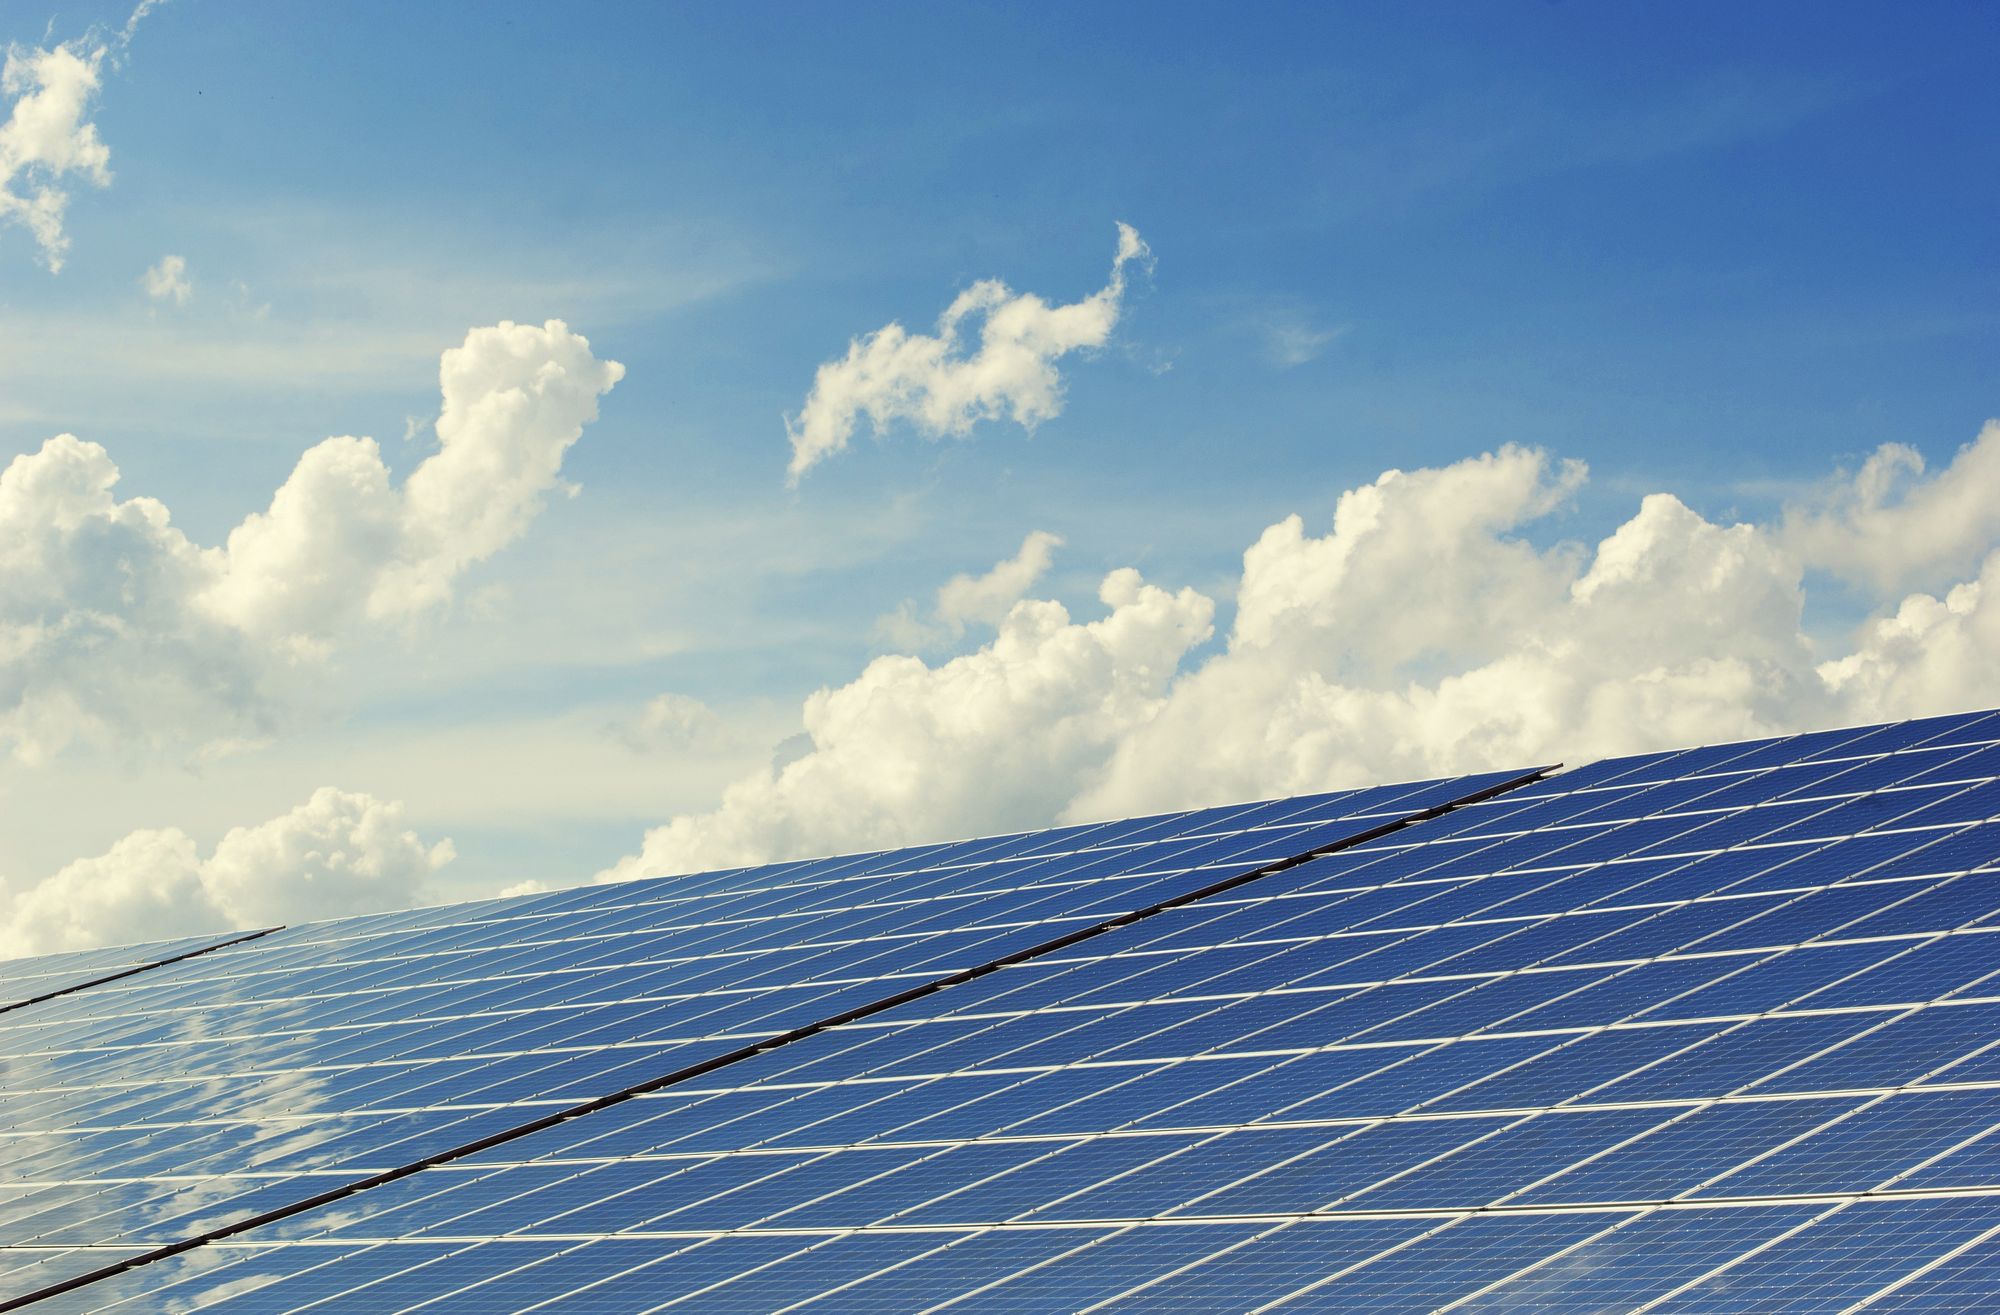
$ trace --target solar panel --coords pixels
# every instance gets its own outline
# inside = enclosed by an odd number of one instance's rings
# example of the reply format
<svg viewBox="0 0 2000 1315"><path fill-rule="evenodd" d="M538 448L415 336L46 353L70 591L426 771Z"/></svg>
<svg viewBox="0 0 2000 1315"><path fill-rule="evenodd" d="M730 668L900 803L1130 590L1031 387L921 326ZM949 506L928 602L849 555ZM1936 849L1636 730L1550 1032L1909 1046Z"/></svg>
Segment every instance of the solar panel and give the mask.
<svg viewBox="0 0 2000 1315"><path fill-rule="evenodd" d="M748 1031L705 1030L700 1052L641 1050L679 1076L530 1125L521 1116L581 1092L534 1081L493 1101L447 1082L451 1118L515 1120L487 1144L34 1302L35 1311L773 1312L1020 1311L1960 1310L1990 1306L2000 1272L2000 715L1978 714L1605 761L1555 776L1488 778L1327 802L1256 812L1302 829L1269 841L1213 815L860 861L699 878L280 933L23 1011L73 1040L49 1062L87 1077L29 1111L61 1108L160 1026L148 978L198 997L274 974L345 1011L364 992L384 1006L334 1024L409 1053L389 999L442 982L505 980L485 1001L532 1001L524 1027L575 999L552 1039L675 1017L687 990L598 998L587 941L669 926L713 957L713 928L831 918L852 950L770 985L754 952L699 980L753 995L858 981L854 995L810 996L808 1012L865 998L870 1006L729 1051ZM86 1273L70 1253L196 1236L200 1204L159 1229L123 1190L179 1191L203 1122L178 1109L164 1124L67 1122L49 1141L86 1147L34 1190L88 1184L113 1202L14 1208L11 1254ZM318 1182L261 1124L204 1162L235 1217ZM425 1135L440 1105L366 1106L343 1078L339 1104L313 1104L311 1156L327 1119L360 1137L333 1162L352 1172ZM440 959L563 944L562 966L442 974ZM1227 856L1198 871L1140 858L1113 874L1085 854L1158 845ZM522 937L517 922L563 917L562 937ZM102 1172L135 1148L151 1152L143 1174ZM629 985L657 960L611 955ZM550 973L573 973L585 995L549 990ZM712 897L720 917L670 911Z"/></svg>
<svg viewBox="0 0 2000 1315"><path fill-rule="evenodd" d="M0 1199L0 1245L34 1263L0 1291L27 1296L95 1267L124 1260L367 1183L591 1103L726 1061L855 1013L1243 879L1247 874L1379 831L1513 782L1513 773L1379 788L885 852L342 920L244 937L0 1017L0 1157L9 1186Z"/></svg>

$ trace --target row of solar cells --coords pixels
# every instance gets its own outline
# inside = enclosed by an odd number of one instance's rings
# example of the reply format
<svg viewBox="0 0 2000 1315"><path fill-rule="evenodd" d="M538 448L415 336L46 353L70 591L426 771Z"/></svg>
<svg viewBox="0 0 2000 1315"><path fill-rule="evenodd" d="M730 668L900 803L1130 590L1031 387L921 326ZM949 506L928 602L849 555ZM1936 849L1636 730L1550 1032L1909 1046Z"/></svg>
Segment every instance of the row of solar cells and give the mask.
<svg viewBox="0 0 2000 1315"><path fill-rule="evenodd" d="M46 1310L145 1313L199 1309L217 1315L366 1311L382 1315L481 1315L509 1311L594 1315L648 1315L666 1311L751 1315L956 1311L1046 1315L1050 1312L1349 1312L1656 1311L1666 1315L1740 1315L1744 1312L1971 1311L1990 1309L2000 1268L1991 1203L1945 1198L1784 1206L1257 1222L807 1234L726 1234L673 1241L615 1238L573 1243L502 1240L464 1246L436 1243L261 1247L223 1242L199 1263L177 1258L141 1285L125 1280L85 1301L57 1297Z"/></svg>
<svg viewBox="0 0 2000 1315"><path fill-rule="evenodd" d="M189 937L137 946L119 946L0 961L0 1013L10 1012L27 1004L83 988L239 939L239 935L215 935Z"/></svg>

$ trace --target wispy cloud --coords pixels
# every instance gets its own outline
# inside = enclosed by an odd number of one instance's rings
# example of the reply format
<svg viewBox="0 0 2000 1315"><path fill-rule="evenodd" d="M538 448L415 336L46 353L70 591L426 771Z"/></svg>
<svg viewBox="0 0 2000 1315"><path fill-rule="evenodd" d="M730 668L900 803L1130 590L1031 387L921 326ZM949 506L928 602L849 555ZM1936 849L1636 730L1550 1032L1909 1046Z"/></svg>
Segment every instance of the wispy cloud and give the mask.
<svg viewBox="0 0 2000 1315"><path fill-rule="evenodd" d="M88 115L101 83L108 48L71 43L47 48L10 47L0 71L0 94L10 102L9 116L0 125L0 219L27 229L35 241L43 264L53 273L61 271L70 241L63 224L72 179L102 188L110 185L109 152Z"/></svg>
<svg viewBox="0 0 2000 1315"><path fill-rule="evenodd" d="M601 333L681 312L772 277L778 265L750 247L669 228L609 225L523 265L517 239L475 222L429 225L359 202L310 210L288 204L243 204L226 199L169 208L159 219L164 226L196 235L212 254L185 250L191 300L171 317L123 284L95 298L85 286L12 298L0 308L0 398L67 427L128 419L127 405L155 406L167 390L207 404L222 386L233 394L265 386L394 389L415 384L441 336L545 307ZM429 236L448 227L454 232L450 244Z"/></svg>
<svg viewBox="0 0 2000 1315"><path fill-rule="evenodd" d="M147 296L156 302L171 302L177 306L185 306L193 294L193 285L187 274L187 262L183 256L168 254L143 273L139 281Z"/></svg>
<svg viewBox="0 0 2000 1315"><path fill-rule="evenodd" d="M1455 87L1451 93L1409 101L1399 96L1366 105L1369 132L1330 136L1312 169L1321 182L1313 209L1328 218L1381 220L1413 211L1462 204L1494 191L1581 169L1646 163L1772 137L1863 92L1811 76L1724 70L1670 87L1636 90L1610 108L1576 103L1559 87L1518 80Z"/></svg>
<svg viewBox="0 0 2000 1315"><path fill-rule="evenodd" d="M108 68L116 69L144 17L165 0L141 0L120 29L108 34L99 29L79 39L50 46L10 46L0 69L0 95L8 104L7 118L0 125L0 221L26 228L36 243L42 263L54 274L61 271L71 242L63 225L73 182L104 188L111 184L110 153L90 116Z"/></svg>
<svg viewBox="0 0 2000 1315"><path fill-rule="evenodd" d="M1266 358L1281 369L1291 369L1308 363L1322 355L1327 348L1347 332L1347 326L1322 322L1302 306L1281 303L1269 306L1252 318L1251 323L1260 338Z"/></svg>
<svg viewBox="0 0 2000 1315"><path fill-rule="evenodd" d="M864 414L879 432L901 420L929 439L966 435L978 421L1007 417L1030 429L1062 411L1062 380L1054 363L1075 350L1104 346L1121 316L1128 266L1149 262L1152 254L1135 229L1121 222L1111 276L1103 288L1075 303L1053 306L1033 293L1016 294L1000 279L982 280L958 295L940 318L935 335L912 334L896 322L852 340L845 356L821 365L801 412L786 422L793 453L787 473L794 485L808 469L844 449ZM961 339L970 322L978 323L978 349L966 352Z"/></svg>

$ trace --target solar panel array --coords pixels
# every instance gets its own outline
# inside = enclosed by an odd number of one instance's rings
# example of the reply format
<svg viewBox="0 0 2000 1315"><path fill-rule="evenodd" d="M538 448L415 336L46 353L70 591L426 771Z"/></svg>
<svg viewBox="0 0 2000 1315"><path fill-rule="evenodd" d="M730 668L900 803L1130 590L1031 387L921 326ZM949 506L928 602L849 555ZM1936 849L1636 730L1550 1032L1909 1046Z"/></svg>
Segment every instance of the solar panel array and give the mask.
<svg viewBox="0 0 2000 1315"><path fill-rule="evenodd" d="M0 1291L22 1296L300 1204L324 1199L548 1118L682 1074L1130 915L1506 784L1511 774L1407 785L872 854L321 923L248 938L0 1016ZM174 946L122 952L150 963Z"/></svg>
<svg viewBox="0 0 2000 1315"><path fill-rule="evenodd" d="M2000 806L2000 715L1980 714L1599 762L1576 771L1481 778L297 928L0 1015L9 1193L0 1199L7 1290L33 1294L124 1260L144 1263L29 1302L35 1311L475 1312L1634 1311L1828 1312L2000 1309Z"/></svg>

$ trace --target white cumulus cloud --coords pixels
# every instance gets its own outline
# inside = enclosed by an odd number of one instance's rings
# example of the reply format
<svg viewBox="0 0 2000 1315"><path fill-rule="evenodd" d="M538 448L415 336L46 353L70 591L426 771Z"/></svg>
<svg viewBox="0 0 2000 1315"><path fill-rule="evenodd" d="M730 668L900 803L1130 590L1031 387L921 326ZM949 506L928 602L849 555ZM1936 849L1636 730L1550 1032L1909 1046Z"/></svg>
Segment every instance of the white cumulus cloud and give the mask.
<svg viewBox="0 0 2000 1315"><path fill-rule="evenodd" d="M936 610L939 621L958 632L970 623L997 624L1049 568L1055 549L1063 544L1060 536L1039 530L1028 533L1016 555L999 563L981 576L957 575L938 590Z"/></svg>
<svg viewBox="0 0 2000 1315"><path fill-rule="evenodd" d="M1843 703L1866 720L1903 716L1906 710L1940 710L2000 702L2000 683L1994 674L2000 669L2000 552L1990 552L1975 579L1954 585L1940 596L1921 592L1908 596L1893 611L1864 625L1853 652L1822 664L1819 673Z"/></svg>
<svg viewBox="0 0 2000 1315"><path fill-rule="evenodd" d="M141 275L140 284L150 299L163 302L170 301L179 306L185 306L193 294L193 285L187 274L187 262L183 256L168 254Z"/></svg>
<svg viewBox="0 0 2000 1315"><path fill-rule="evenodd" d="M997 626L1010 610L1046 573L1064 539L1050 532L1035 529L1025 537L1018 552L981 574L960 573L938 589L928 618L922 615L915 600L905 600L896 611L879 619L876 633L890 642L906 648L923 648L963 637L969 625Z"/></svg>
<svg viewBox="0 0 2000 1315"><path fill-rule="evenodd" d="M0 67L0 98L7 105L6 119L0 122L0 222L25 227L37 245L41 262L53 273L60 272L71 244L63 225L73 180L101 188L110 184L109 151L89 117L107 68L117 69L141 22L165 0L141 0L115 32L95 27L87 37L45 48L10 44Z"/></svg>
<svg viewBox="0 0 2000 1315"><path fill-rule="evenodd" d="M784 768L737 781L712 811L679 817L647 834L643 850L603 875L619 878L1439 774L1598 756L2000 704L2000 528L1981 511L2000 502L2000 469L1986 457L1994 427L1946 469L1927 478L1900 455L1894 500L1866 485L1770 524L1713 522L1668 492L1644 496L1624 522L1595 544L1551 542L1541 526L1587 482L1585 467L1518 446L1433 469L1391 472L1340 497L1322 533L1296 515L1271 526L1246 550L1233 623L1220 650L1195 651L1208 630L1211 602L1188 589L1172 595L1117 572L1105 582L1109 617L1079 626L1053 602L1018 601L990 645L934 668L912 658L879 658L853 684L816 693L805 708L808 747ZM1903 548L1900 568L1855 574L1879 608L1844 644L1816 646L1807 620L1819 572L1850 561L1926 508L1935 533ZM1970 560L1971 576L1938 593L1897 593L1900 580Z"/></svg>
<svg viewBox="0 0 2000 1315"><path fill-rule="evenodd" d="M788 475L794 484L810 467L845 449L862 415L879 431L904 420L926 437L964 436L978 421L1008 417L1029 429L1061 412L1064 387L1055 362L1072 351L1103 346L1120 320L1128 264L1150 260L1150 251L1132 226L1120 222L1112 274L1104 287L1075 303L1054 306L1032 293L1016 293L997 278L979 281L958 295L940 317L935 335L912 334L896 322L852 340L845 356L822 364L800 413L786 421L792 449ZM977 321L977 348L967 352L963 341L970 323Z"/></svg>
<svg viewBox="0 0 2000 1315"><path fill-rule="evenodd" d="M47 48L10 47L0 68L0 93L10 104L9 114L0 125L0 220L26 227L38 246L41 260L53 272L60 271L70 243L62 225L72 178L101 188L110 184L109 152L88 115L101 85L107 47L70 43Z"/></svg>
<svg viewBox="0 0 2000 1315"><path fill-rule="evenodd" d="M428 877L454 858L450 840L427 843L405 826L402 805L326 787L289 812L257 825L232 829L203 857L194 838L176 827L134 831L100 855L79 860L11 895L2 888L7 920L0 932L0 955L25 955L260 926L408 906L424 901Z"/></svg>
<svg viewBox="0 0 2000 1315"><path fill-rule="evenodd" d="M807 747L800 757L737 781L714 813L681 817L647 835L643 850L604 875L611 879L761 860L779 853L851 850L896 843L919 829L941 835L1044 822L1065 807L1078 780L1094 776L1129 729L1156 714L1184 654L1210 634L1213 603L1189 588L1170 594L1125 568L1107 576L1099 593L1107 615L1078 622L1057 602L1022 600L1005 616L992 643L934 667L911 655L878 657L850 685L814 693L804 707Z"/></svg>
<svg viewBox="0 0 2000 1315"><path fill-rule="evenodd" d="M34 762L78 739L158 743L194 736L204 741L265 734L282 686L352 626L410 618L447 601L457 577L522 534L560 478L561 461L623 369L592 356L587 341L553 319L541 327L508 322L473 330L442 357L439 447L397 486L373 438L331 437L305 452L265 511L248 516L219 548L194 544L172 523L167 507L149 497L117 498L118 469L102 446L62 434L0 470L0 750Z"/></svg>
<svg viewBox="0 0 2000 1315"><path fill-rule="evenodd" d="M1960 449L1948 467L1935 478L1925 479L1925 460L1914 448L1896 443L1882 445L1854 472L1827 482L1811 497L1788 509L1784 526L1787 542L1807 564L1879 591L1946 584L1976 566L2000 534L2000 421L1989 421L1975 440Z"/></svg>
<svg viewBox="0 0 2000 1315"><path fill-rule="evenodd" d="M1185 676L1161 715L1133 728L1104 774L1081 788L1071 811L1081 814L1293 792L1335 785L1603 755L1822 724L1836 712L1814 670L1814 654L1803 634L1800 568L1760 528L1711 524L1670 494L1649 495L1630 519L1588 553L1564 545L1538 551L1518 535L1582 474L1527 450L1413 474L1411 493L1511 464L1531 478L1526 486L1489 478L1463 481L1456 505L1401 495L1404 480L1389 481L1374 520L1358 535L1342 517L1325 537L1267 533L1246 557L1242 591L1251 602L1275 588L1290 596L1306 578L1310 603L1272 617L1245 604L1228 649ZM1366 570L1335 576L1313 567L1343 539L1362 559L1393 560L1406 543L1416 547L1388 581ZM1433 535L1438 552L1428 560L1421 544Z"/></svg>

